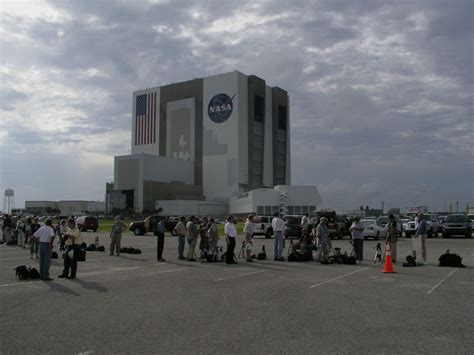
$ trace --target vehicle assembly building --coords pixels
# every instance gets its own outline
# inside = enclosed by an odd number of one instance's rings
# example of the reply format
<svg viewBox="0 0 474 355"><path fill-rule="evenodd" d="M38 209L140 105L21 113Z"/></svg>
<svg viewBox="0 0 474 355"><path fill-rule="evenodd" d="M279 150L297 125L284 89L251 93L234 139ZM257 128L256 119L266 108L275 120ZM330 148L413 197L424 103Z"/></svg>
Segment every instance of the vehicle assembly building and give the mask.
<svg viewBox="0 0 474 355"><path fill-rule="evenodd" d="M262 214L279 211L283 213L305 213L314 210L322 200L315 186L291 186L290 133L289 96L282 88L268 86L264 80L253 75L247 76L237 71L133 92L131 143L131 155L115 157L114 184L107 188L107 208L132 209L137 212L152 211L161 207L165 215L225 215L229 213L242 214L252 212Z"/></svg>

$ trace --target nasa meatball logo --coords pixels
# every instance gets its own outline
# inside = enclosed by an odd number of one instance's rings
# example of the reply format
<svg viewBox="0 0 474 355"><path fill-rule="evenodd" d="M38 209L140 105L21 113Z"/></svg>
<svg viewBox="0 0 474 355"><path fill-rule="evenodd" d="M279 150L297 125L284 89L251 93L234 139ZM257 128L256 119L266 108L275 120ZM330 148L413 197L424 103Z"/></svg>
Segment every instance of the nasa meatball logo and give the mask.
<svg viewBox="0 0 474 355"><path fill-rule="evenodd" d="M231 115L233 110L233 101L232 101L235 96L235 94L231 97L223 93L221 93L214 96L210 101L208 107L208 113L209 117L213 122L218 123L222 123L226 121Z"/></svg>

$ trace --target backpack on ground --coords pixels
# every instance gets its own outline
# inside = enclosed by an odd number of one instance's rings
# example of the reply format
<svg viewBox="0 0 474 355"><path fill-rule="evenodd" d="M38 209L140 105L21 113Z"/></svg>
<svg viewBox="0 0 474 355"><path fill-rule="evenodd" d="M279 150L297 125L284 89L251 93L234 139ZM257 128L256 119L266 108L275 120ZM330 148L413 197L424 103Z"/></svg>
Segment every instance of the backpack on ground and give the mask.
<svg viewBox="0 0 474 355"><path fill-rule="evenodd" d="M406 262L405 262L401 265L404 267L416 267L417 265L415 258L411 255L408 255L406 258Z"/></svg>
<svg viewBox="0 0 474 355"><path fill-rule="evenodd" d="M29 277L32 279L38 279L40 278L40 274L38 270L37 269L33 267L29 267L28 269L29 273Z"/></svg>
<svg viewBox="0 0 474 355"><path fill-rule="evenodd" d="M99 252L105 252L105 247L103 246L98 246L96 250Z"/></svg>
<svg viewBox="0 0 474 355"><path fill-rule="evenodd" d="M30 274L28 268L24 265L20 265L22 266L19 266L14 269L15 271L16 278L20 280L24 280L29 278L30 276Z"/></svg>
<svg viewBox="0 0 474 355"><path fill-rule="evenodd" d="M439 266L442 267L456 267L463 268L466 266L462 264L462 258L460 255L456 254L451 254L448 249L445 254L442 254L439 258Z"/></svg>
<svg viewBox="0 0 474 355"><path fill-rule="evenodd" d="M89 244L86 248L87 251L96 251L96 247L95 244Z"/></svg>

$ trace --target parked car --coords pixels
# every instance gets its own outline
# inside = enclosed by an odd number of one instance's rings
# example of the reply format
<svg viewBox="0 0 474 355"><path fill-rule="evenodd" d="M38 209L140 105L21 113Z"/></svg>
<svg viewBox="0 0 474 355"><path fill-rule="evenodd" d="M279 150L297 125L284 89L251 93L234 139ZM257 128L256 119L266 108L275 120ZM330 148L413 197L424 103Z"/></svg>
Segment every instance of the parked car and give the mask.
<svg viewBox="0 0 474 355"><path fill-rule="evenodd" d="M302 230L301 225L302 216L298 215L287 215L282 218L285 222L285 233L284 231L285 238L294 239L298 239L300 238L302 234Z"/></svg>
<svg viewBox="0 0 474 355"><path fill-rule="evenodd" d="M320 210L315 212L318 218L318 224L321 217L325 217L329 220L327 225L329 234L331 238L337 237L338 239L342 239L342 237L349 234L348 227L347 228L348 223L347 219L343 216L337 215L335 211L331 210Z"/></svg>
<svg viewBox="0 0 474 355"><path fill-rule="evenodd" d="M467 216L468 218L471 222L471 229L474 229L474 214L468 214Z"/></svg>
<svg viewBox="0 0 474 355"><path fill-rule="evenodd" d="M472 234L472 229L471 222L466 215L448 215L443 225L443 229L442 234L443 238L449 237L453 235L463 235L467 238L471 238Z"/></svg>
<svg viewBox="0 0 474 355"><path fill-rule="evenodd" d="M272 222L273 218L272 216L255 216L254 221L254 235L265 235L265 238L271 238L273 234L273 230L271 222Z"/></svg>
<svg viewBox="0 0 474 355"><path fill-rule="evenodd" d="M133 232L137 236L141 235L145 235L150 232L153 232L161 216L155 215L147 217L149 223L145 223L145 220L141 221L132 221L129 226L129 230ZM173 234L173 230L176 225L179 221L179 218L167 218L165 222L165 229Z"/></svg>
<svg viewBox="0 0 474 355"><path fill-rule="evenodd" d="M93 232L97 232L99 225L98 219L94 216L81 216L76 219L76 224L78 229L82 231L92 230Z"/></svg>
<svg viewBox="0 0 474 355"><path fill-rule="evenodd" d="M376 240L385 236L385 232L383 227L382 227L377 224L375 219L361 219L360 223L364 226L364 239L373 238Z"/></svg>
<svg viewBox="0 0 474 355"><path fill-rule="evenodd" d="M439 224L436 216L431 214L424 214L424 219L426 220L427 224L427 237L430 238L434 237L438 237L438 226ZM405 235L407 238L410 237L415 234L416 230L415 229L415 224L414 217L406 224Z"/></svg>

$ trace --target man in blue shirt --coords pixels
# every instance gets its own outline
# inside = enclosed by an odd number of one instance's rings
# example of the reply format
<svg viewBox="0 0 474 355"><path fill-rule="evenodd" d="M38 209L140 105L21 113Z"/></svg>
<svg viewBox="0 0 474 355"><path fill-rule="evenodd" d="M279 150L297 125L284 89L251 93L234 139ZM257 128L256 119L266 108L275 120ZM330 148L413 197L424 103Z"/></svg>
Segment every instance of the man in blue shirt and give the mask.
<svg viewBox="0 0 474 355"><path fill-rule="evenodd" d="M164 247L164 243L165 231L166 230L165 225L165 217L162 216L157 224L155 228L154 233L157 237L157 258L158 262L162 262L166 261L162 257Z"/></svg>
<svg viewBox="0 0 474 355"><path fill-rule="evenodd" d="M412 243L413 255L418 265L424 265L426 260L422 260L422 246L423 242L426 242L427 234L427 223L424 217L423 213L418 213L418 226L416 229L415 234L412 238Z"/></svg>

